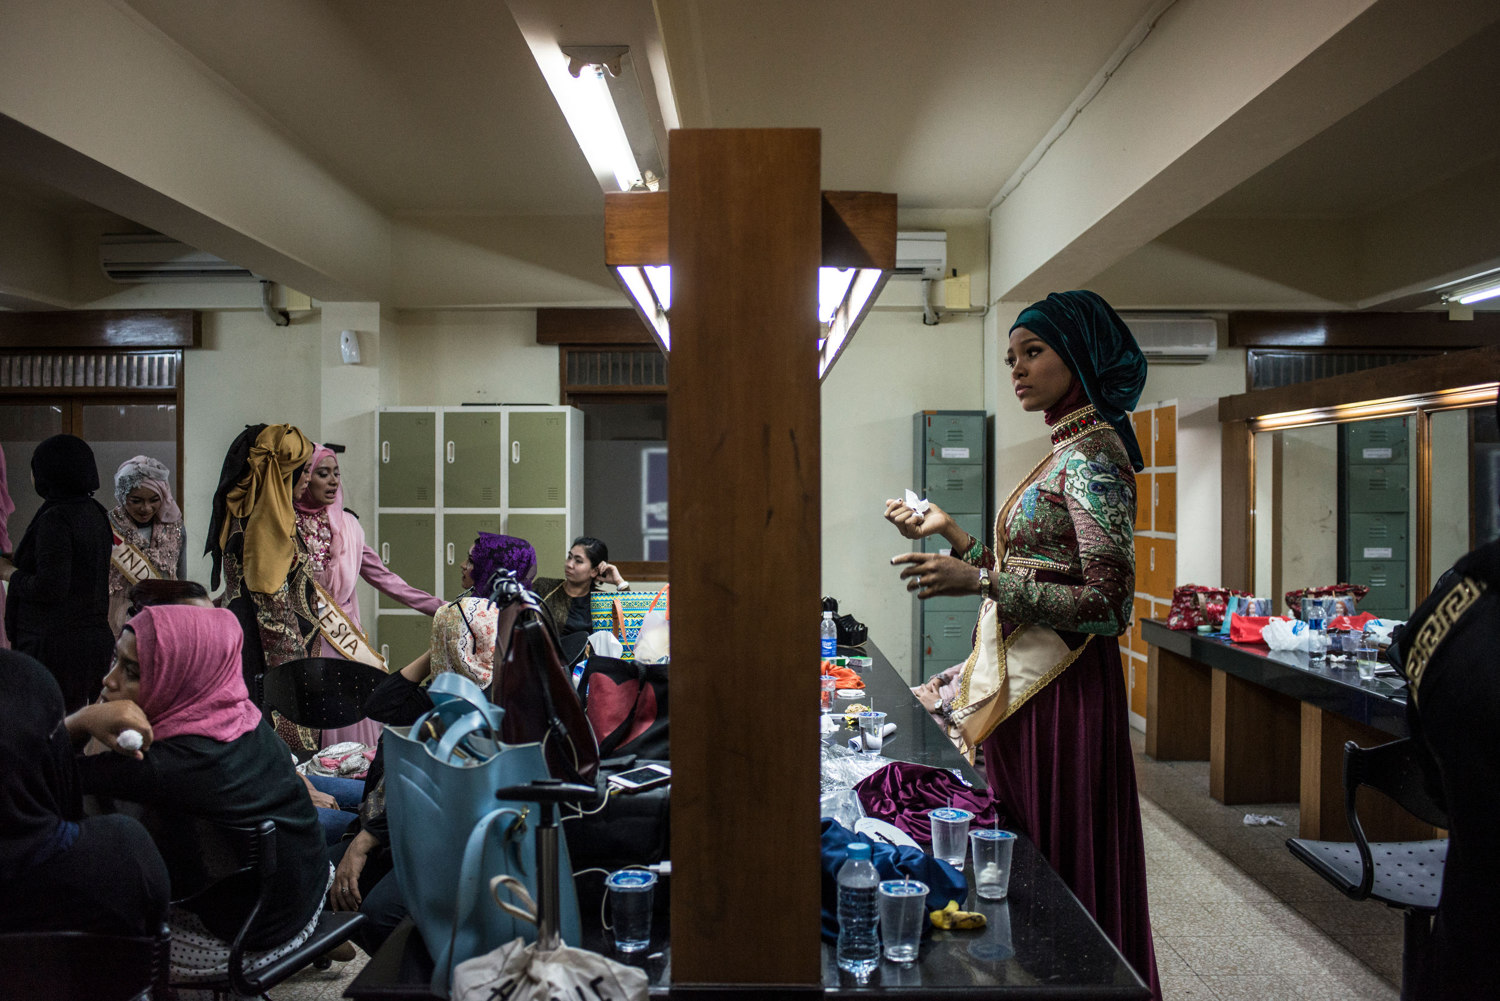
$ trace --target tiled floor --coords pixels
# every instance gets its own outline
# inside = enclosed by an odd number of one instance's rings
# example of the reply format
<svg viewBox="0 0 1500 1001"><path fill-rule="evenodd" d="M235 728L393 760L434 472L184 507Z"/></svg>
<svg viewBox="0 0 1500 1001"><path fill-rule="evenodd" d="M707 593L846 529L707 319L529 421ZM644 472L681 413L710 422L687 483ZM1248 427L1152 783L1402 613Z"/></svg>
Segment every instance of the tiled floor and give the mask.
<svg viewBox="0 0 1500 1001"><path fill-rule="evenodd" d="M1400 994L1401 916L1377 903L1349 901L1290 855L1283 842L1297 831L1298 813L1295 803L1224 807L1209 797L1207 762L1154 762L1142 753L1140 735L1134 733L1152 917L1159 971L1166 1001L1185 999L1396 999ZM1273 814L1287 826L1249 827L1242 822L1246 813Z"/></svg>
<svg viewBox="0 0 1500 1001"><path fill-rule="evenodd" d="M1143 755L1141 734L1134 735L1156 952L1165 1001L1321 999L1395 1001L1400 993L1401 915L1373 902L1350 902L1290 855L1283 842L1297 830L1298 814L1295 803L1224 807L1209 798L1207 762L1155 762ZM271 992L276 1001L336 1001L365 962L364 955L326 972L306 971ZM1272 814L1285 821L1286 826L1246 827L1242 821L1246 813Z"/></svg>

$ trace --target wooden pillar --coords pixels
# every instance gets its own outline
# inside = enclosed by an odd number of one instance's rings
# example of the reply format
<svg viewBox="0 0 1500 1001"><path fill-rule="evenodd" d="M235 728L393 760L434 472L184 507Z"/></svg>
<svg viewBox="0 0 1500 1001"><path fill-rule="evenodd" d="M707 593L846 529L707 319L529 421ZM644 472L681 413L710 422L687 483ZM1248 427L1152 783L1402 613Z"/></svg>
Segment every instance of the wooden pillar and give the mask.
<svg viewBox="0 0 1500 1001"><path fill-rule="evenodd" d="M671 133L670 261L672 269L669 490L673 602L672 977L674 988L737 983L809 988L821 984L817 721L814 713L820 586L820 450L816 312L821 218L819 132L800 130L684 130Z"/></svg>
<svg viewBox="0 0 1500 1001"><path fill-rule="evenodd" d="M1208 760L1210 755L1211 669L1203 664L1152 644L1148 657L1147 702L1145 751L1154 760Z"/></svg>
<svg viewBox="0 0 1500 1001"><path fill-rule="evenodd" d="M1216 669L1212 671L1210 758L1210 795L1223 804L1293 802L1299 797L1300 704L1298 700Z"/></svg>
<svg viewBox="0 0 1500 1001"><path fill-rule="evenodd" d="M1253 591L1255 563L1254 543L1256 515L1268 516L1268 512L1254 512L1254 441L1246 421L1226 421L1221 427L1221 582L1223 586L1248 591Z"/></svg>

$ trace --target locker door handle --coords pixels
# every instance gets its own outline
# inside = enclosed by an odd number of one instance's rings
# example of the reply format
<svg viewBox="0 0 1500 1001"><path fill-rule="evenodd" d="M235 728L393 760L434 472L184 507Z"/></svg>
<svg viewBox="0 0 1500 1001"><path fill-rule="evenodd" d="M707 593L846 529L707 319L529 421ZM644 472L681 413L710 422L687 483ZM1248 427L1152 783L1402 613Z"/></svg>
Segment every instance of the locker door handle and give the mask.
<svg viewBox="0 0 1500 1001"><path fill-rule="evenodd" d="M1155 561L1156 551L1153 545L1152 547L1149 547L1149 569L1154 572L1155 568Z"/></svg>
<svg viewBox="0 0 1500 1001"><path fill-rule="evenodd" d="M381 463L387 463L390 461L390 442L387 440L383 440L381 444Z"/></svg>
<svg viewBox="0 0 1500 1001"><path fill-rule="evenodd" d="M1152 485L1152 508L1154 512L1159 507L1159 481L1153 478Z"/></svg>
<svg viewBox="0 0 1500 1001"><path fill-rule="evenodd" d="M383 542L381 545L381 560L383 564L388 565L390 559L388 542Z"/></svg>
<svg viewBox="0 0 1500 1001"><path fill-rule="evenodd" d="M455 561L455 551L453 543L450 542L446 544L446 561L448 565L453 565Z"/></svg>
<svg viewBox="0 0 1500 1001"><path fill-rule="evenodd" d="M446 442L446 461L450 464L454 463L455 459L455 442L451 440Z"/></svg>
<svg viewBox="0 0 1500 1001"><path fill-rule="evenodd" d="M382 660L389 661L389 645L382 643L380 647Z"/></svg>
<svg viewBox="0 0 1500 1001"><path fill-rule="evenodd" d="M521 442L518 440L512 442L511 459L512 463L517 465L521 460Z"/></svg>

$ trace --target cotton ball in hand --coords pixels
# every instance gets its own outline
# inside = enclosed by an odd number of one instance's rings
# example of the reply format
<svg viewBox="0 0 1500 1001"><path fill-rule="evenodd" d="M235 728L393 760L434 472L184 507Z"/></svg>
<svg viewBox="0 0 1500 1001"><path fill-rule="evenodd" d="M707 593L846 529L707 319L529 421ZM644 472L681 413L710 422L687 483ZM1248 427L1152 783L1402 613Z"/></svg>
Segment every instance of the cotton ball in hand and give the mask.
<svg viewBox="0 0 1500 1001"><path fill-rule="evenodd" d="M119 749L132 752L140 750L143 745L143 738L141 733L131 728L120 732L116 738L116 743Z"/></svg>

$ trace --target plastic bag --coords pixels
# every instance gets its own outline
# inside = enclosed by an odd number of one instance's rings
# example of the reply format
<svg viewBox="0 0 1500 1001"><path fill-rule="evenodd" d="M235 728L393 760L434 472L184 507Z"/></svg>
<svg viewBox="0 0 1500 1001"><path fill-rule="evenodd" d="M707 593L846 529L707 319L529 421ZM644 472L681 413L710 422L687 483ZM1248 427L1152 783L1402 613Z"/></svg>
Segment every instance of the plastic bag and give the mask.
<svg viewBox="0 0 1500 1001"><path fill-rule="evenodd" d="M1300 621L1281 618L1272 618L1262 631L1262 639L1272 651L1306 649L1306 637L1308 633L1306 624Z"/></svg>
<svg viewBox="0 0 1500 1001"><path fill-rule="evenodd" d="M621 659L623 655L624 645L613 633L607 630L598 630L588 636L588 644L593 654L599 655L616 659Z"/></svg>
<svg viewBox="0 0 1500 1001"><path fill-rule="evenodd" d="M665 613L659 609L653 609L647 613L642 622L634 650L635 659L641 663L650 664L667 663L670 659L669 624Z"/></svg>

